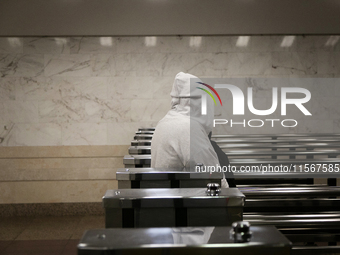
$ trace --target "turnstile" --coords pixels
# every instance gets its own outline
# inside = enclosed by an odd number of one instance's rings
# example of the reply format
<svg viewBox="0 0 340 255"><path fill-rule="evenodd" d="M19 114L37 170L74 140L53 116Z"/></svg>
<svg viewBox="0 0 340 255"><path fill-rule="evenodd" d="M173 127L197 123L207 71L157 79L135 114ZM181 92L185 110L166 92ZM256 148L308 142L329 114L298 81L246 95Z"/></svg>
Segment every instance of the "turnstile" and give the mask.
<svg viewBox="0 0 340 255"><path fill-rule="evenodd" d="M272 226L251 226L249 229L251 233L251 237L249 237L249 241L242 243L235 242L233 231L234 232L238 231L230 227L194 227L172 228L151 228L129 229L96 229L87 231L78 244L78 255L100 255L119 254L123 255L128 254L144 254L161 255L165 254L170 255L174 254L178 255L185 254L236 254L283 255L290 254L291 248L291 244L285 236Z"/></svg>
<svg viewBox="0 0 340 255"><path fill-rule="evenodd" d="M139 188L202 188L206 187L208 183L216 183L221 184L221 179L223 178L223 174L220 172L209 173L197 172L191 172L184 169L168 169L146 168L121 168L117 170L116 177L118 181L118 189Z"/></svg>
<svg viewBox="0 0 340 255"><path fill-rule="evenodd" d="M209 191L205 188L169 189L130 189L108 190L103 198L103 204L105 211L105 228L128 227L138 228L145 227L174 227L197 226L230 226L232 222L242 220L243 209L245 197L237 188L229 188L215 189L216 185L212 185Z"/></svg>

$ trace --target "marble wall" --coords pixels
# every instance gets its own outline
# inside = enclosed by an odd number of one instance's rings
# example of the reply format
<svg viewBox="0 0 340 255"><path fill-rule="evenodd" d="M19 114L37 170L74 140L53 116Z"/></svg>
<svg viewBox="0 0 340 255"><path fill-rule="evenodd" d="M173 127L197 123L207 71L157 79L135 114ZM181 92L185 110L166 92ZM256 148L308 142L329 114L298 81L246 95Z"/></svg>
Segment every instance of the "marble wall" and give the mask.
<svg viewBox="0 0 340 255"><path fill-rule="evenodd" d="M166 37L81 37L60 38L46 37L0 38L0 138L0 168L0 204L100 202L106 189L118 187L114 175L118 168L123 166L122 159L137 128L155 126L168 110L170 106L170 93L174 77L180 71L188 72L200 77L231 78L243 78L254 87L254 100L258 108L270 106L269 96L273 83L256 84L255 80L259 78L270 79L274 78L287 79L293 87L295 78L340 78L340 36L259 36L243 37L233 36L179 37L171 36ZM216 133L233 133L340 132L340 113L338 101L340 86L334 80L327 82L314 82L310 88L313 100L307 105L314 117L305 120L294 111L290 118L302 119L297 128L225 128L215 128ZM216 115L221 116L222 112L217 108ZM255 118L248 114L244 118Z"/></svg>
<svg viewBox="0 0 340 255"><path fill-rule="evenodd" d="M0 136L5 137L1 146L117 145L129 144L134 131L139 127L155 126L158 121L169 109L169 94L174 76L180 71L189 72L201 77L338 77L340 73L340 44L337 36L300 36L284 38L283 36L253 36L240 38L235 36L183 37L112 37L54 38L50 37L28 38L0 38ZM321 125L317 117L288 132L340 132L339 110L334 109L335 113L327 118L322 114L325 125ZM311 94L336 104L340 86L336 86L327 94L324 87L318 86ZM328 109L333 106L322 106ZM262 133L270 130L262 129Z"/></svg>

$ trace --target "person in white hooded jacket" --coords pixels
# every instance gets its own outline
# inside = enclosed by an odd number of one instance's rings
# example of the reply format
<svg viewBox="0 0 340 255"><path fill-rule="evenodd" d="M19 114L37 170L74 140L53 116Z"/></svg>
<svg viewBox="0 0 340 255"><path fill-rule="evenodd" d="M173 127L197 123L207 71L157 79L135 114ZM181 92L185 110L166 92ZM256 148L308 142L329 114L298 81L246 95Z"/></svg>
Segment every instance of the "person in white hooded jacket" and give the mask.
<svg viewBox="0 0 340 255"><path fill-rule="evenodd" d="M196 82L201 82L196 76L186 73L181 72L176 75L170 95L172 96L171 104L171 108L165 116L157 125L152 139L151 148L151 168L180 168L193 169L198 164L202 164L205 166L215 166L219 165L219 160L211 144L208 136L212 129L214 114L214 104L210 97L206 97L207 101L207 114L202 116L201 109L202 96L207 93L195 87L201 86ZM221 181L223 187L229 187L225 179Z"/></svg>

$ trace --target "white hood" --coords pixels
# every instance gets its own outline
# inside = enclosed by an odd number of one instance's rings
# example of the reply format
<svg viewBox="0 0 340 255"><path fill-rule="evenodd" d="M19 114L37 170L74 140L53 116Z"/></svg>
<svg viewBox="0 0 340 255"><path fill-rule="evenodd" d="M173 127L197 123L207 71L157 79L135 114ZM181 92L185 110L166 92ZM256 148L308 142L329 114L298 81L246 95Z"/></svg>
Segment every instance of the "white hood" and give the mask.
<svg viewBox="0 0 340 255"><path fill-rule="evenodd" d="M172 90L170 94L172 98L171 105L171 112L190 117L190 120L199 122L203 127L207 134L208 135L212 131L214 115L214 103L210 96L206 92L196 87L201 87L203 86L196 82L202 82L199 78L193 75L186 73L181 72L176 75L173 85ZM201 109L202 95L205 95L207 102L207 114L202 116Z"/></svg>

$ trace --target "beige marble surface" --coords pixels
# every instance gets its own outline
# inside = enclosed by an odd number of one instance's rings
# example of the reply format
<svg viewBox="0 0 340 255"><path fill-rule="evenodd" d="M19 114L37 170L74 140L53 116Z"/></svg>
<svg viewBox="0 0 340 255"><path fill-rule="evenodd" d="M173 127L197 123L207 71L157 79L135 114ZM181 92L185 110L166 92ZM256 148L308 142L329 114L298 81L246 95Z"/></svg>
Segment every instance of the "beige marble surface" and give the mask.
<svg viewBox="0 0 340 255"><path fill-rule="evenodd" d="M290 36L292 44L283 46L284 36L251 36L247 38L248 44L243 46L238 44L239 36L224 36L188 37L164 36L160 37L50 37L0 38L0 135L6 138L0 146L31 146L128 145L136 128L146 125L155 126L169 109L170 101L169 95L174 77L178 71L190 72L200 77L228 78L233 77L249 79L264 78L329 78L340 77L340 44L338 39L334 45L326 44L331 36ZM318 84L311 88L313 103L313 117L294 129L284 129L278 128L277 132L338 132L339 113L337 102L340 86L336 84L330 85ZM245 83L250 86L255 85L255 98L268 98L272 84L263 84ZM227 132L252 133L267 133L273 130L264 128L259 130L241 129L232 129ZM259 107L265 107L271 102L258 102ZM321 120L323 124L308 126ZM297 111L293 111L291 117L295 119ZM10 130L4 130L8 127L15 126Z"/></svg>
<svg viewBox="0 0 340 255"><path fill-rule="evenodd" d="M123 156L127 154L128 146L94 146L26 146L0 147L0 204L21 204L44 203L65 203L88 202L100 202L107 189L113 189L117 188L116 174L117 169L123 167Z"/></svg>

